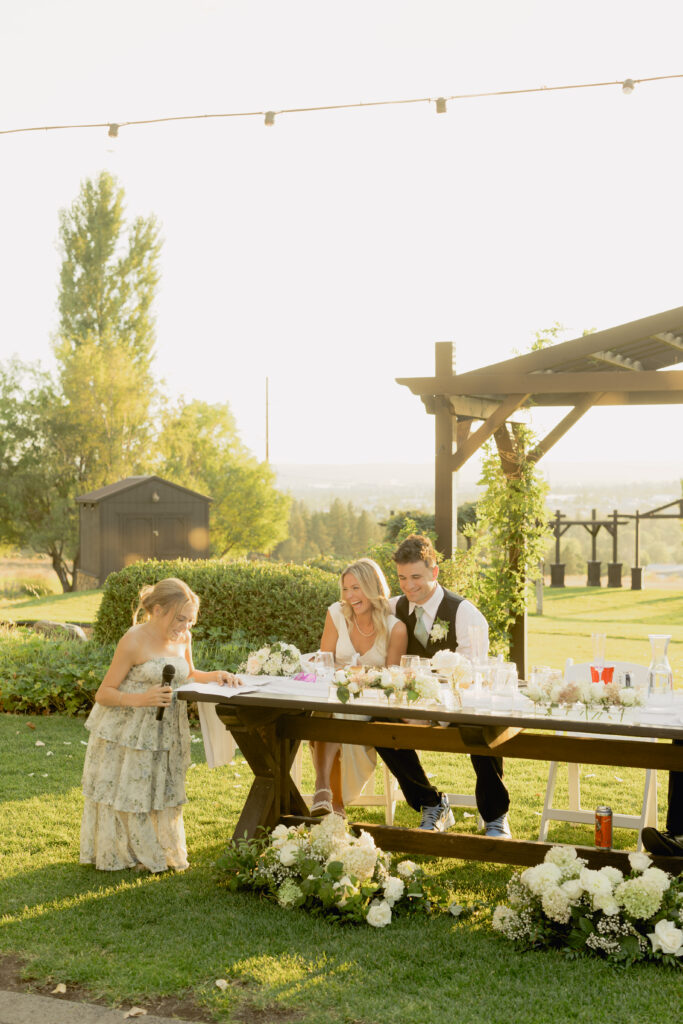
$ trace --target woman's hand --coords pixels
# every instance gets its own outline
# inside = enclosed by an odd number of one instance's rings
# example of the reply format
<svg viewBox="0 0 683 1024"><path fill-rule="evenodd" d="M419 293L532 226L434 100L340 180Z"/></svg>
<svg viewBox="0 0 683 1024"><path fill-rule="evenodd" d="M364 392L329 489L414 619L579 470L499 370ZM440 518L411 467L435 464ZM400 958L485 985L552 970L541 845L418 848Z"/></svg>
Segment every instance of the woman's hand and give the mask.
<svg viewBox="0 0 683 1024"><path fill-rule="evenodd" d="M158 684L151 687L142 693L132 695L135 699L135 706L140 707L167 707L171 705L173 691L171 686L164 684Z"/></svg>
<svg viewBox="0 0 683 1024"><path fill-rule="evenodd" d="M226 685L232 687L238 687L242 685L242 681L235 675L226 671L221 670L217 670L214 674L214 681L221 685Z"/></svg>

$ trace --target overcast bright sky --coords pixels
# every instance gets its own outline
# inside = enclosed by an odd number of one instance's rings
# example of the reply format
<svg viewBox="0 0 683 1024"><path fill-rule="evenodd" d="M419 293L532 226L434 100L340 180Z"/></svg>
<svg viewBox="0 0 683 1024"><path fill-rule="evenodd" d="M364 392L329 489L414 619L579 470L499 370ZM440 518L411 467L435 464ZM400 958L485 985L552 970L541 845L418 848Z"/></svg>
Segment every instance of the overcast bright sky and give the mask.
<svg viewBox="0 0 683 1024"><path fill-rule="evenodd" d="M82 180L108 167L125 188L129 214L156 213L165 239L157 311L157 370L171 394L231 404L246 444L263 458L265 376L270 377L272 462L430 461L433 450L433 422L418 400L393 378L432 374L435 341L454 340L459 371L485 365L528 347L536 331L562 322L570 337L683 305L681 206L683 79L642 84L628 97L619 86L456 101L440 116L432 103L279 116L271 129L258 117L122 128L115 141L102 129L0 135L0 354L50 362L50 336L56 326L58 210L74 200ZM360 0L303 2L274 0L0 0L0 128L246 111L607 81L682 73L683 5L677 0L516 0ZM547 461L675 459L670 430L680 436L681 410L593 410L555 449Z"/></svg>

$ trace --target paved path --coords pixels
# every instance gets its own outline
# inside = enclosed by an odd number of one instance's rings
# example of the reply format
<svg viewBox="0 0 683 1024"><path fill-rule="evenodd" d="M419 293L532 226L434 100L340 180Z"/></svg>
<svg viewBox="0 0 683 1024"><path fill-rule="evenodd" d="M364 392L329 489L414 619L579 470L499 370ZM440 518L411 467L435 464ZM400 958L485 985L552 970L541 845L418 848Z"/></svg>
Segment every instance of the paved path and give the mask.
<svg viewBox="0 0 683 1024"><path fill-rule="evenodd" d="M130 1024L182 1024L182 1020L178 1018L161 1017L149 1014L137 1017L125 1018L125 1014L129 1008L115 1010L91 1003L75 1002L58 998L11 991L0 991L0 1024Z"/></svg>

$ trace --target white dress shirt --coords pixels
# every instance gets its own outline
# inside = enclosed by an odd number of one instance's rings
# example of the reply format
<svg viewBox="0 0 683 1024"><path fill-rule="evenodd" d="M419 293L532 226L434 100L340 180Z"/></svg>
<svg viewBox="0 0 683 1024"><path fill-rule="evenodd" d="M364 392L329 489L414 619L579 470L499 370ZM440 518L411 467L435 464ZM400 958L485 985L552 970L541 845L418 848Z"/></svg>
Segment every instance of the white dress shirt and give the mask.
<svg viewBox="0 0 683 1024"><path fill-rule="evenodd" d="M455 620L455 628L458 652L470 660L478 660L486 658L488 654L488 623L483 614L469 601L464 599L458 607ZM443 587L437 582L433 593L427 601L422 604L423 612L422 620L429 635L432 628L439 608L444 596ZM391 610L395 613L396 604L399 598L397 596L390 599ZM478 643L470 628L481 631L481 639ZM415 603L409 601L409 615L413 612L416 607Z"/></svg>

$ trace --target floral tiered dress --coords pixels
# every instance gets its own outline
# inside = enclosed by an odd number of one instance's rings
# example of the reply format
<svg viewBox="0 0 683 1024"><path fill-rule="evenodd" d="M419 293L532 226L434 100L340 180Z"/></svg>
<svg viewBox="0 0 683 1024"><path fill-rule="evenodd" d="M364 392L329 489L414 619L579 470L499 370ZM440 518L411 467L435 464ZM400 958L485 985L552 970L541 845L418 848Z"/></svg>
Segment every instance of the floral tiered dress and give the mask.
<svg viewBox="0 0 683 1024"><path fill-rule="evenodd" d="M190 763L190 738L186 702L174 699L160 721L156 721L157 707L106 706L95 704L85 724L90 733L83 774L84 807L81 831L80 862L94 864L99 870L118 870L140 866L156 873L170 868L181 870L188 866L182 808L186 801L185 775ZM161 682L164 664L175 666L174 688L188 680L189 668L185 658L160 656L133 667L119 688L122 693L140 693Z"/></svg>

